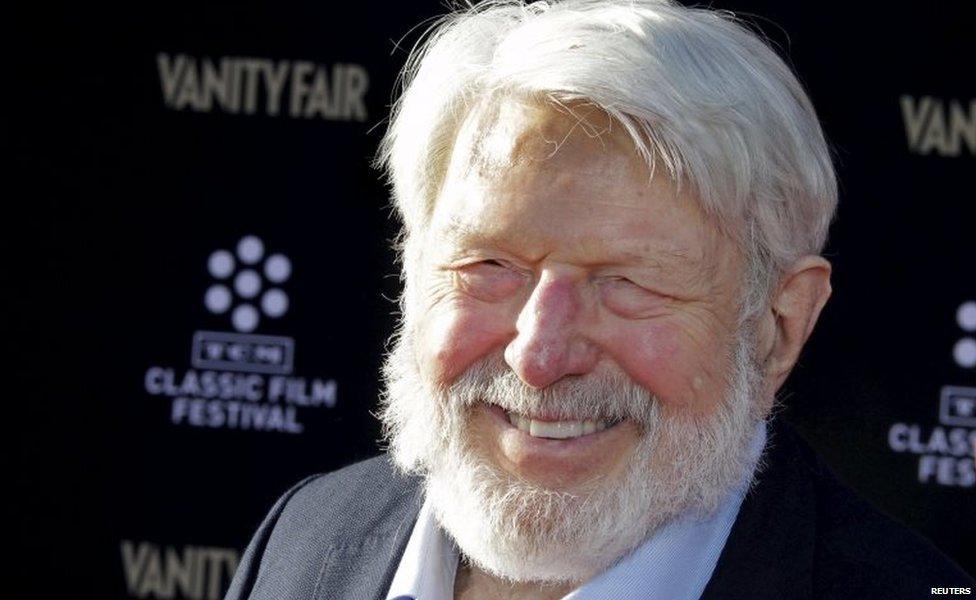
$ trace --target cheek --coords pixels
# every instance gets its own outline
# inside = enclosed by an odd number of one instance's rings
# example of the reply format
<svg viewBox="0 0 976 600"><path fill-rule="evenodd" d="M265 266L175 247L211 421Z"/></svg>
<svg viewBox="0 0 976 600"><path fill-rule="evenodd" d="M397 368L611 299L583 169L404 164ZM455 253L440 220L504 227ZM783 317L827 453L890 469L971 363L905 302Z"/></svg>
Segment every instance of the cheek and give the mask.
<svg viewBox="0 0 976 600"><path fill-rule="evenodd" d="M505 341L514 327L514 322L497 307L488 307L467 299L454 299L428 309L418 324L417 353L421 362L421 367L432 380L440 385L449 385L468 368L479 360L504 347Z"/></svg>
<svg viewBox="0 0 976 600"><path fill-rule="evenodd" d="M715 348L704 352L701 343L694 343L673 323L662 322L622 328L614 333L611 353L616 362L632 378L657 396L665 409L686 414L708 414L725 395L724 375L725 355L716 341Z"/></svg>

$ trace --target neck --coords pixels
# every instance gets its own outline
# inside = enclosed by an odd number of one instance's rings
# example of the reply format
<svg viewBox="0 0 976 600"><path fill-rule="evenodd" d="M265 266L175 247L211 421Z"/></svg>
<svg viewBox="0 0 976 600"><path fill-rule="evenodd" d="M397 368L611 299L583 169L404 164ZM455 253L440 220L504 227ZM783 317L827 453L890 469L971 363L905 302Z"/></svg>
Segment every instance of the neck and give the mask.
<svg viewBox="0 0 976 600"><path fill-rule="evenodd" d="M462 560L458 566L454 587L454 600L559 600L578 586L571 583L559 584L543 584L536 582L512 582L501 579L475 566L466 564Z"/></svg>

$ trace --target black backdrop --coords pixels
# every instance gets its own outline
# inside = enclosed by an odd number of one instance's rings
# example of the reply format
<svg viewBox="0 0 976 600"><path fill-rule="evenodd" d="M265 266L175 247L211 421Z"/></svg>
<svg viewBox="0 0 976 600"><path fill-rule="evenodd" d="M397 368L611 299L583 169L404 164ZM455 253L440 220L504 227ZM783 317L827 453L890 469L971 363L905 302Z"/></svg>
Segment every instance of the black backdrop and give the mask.
<svg viewBox="0 0 976 600"><path fill-rule="evenodd" d="M396 72L407 54L393 43L442 7L434 2L257 4L237 5L163 3L139 8L42 6L13 12L9 30L4 132L9 154L3 220L8 308L2 324L11 384L5 393L6 433L13 442L6 495L14 501L14 581L32 586L34 597L215 598L222 593L242 547L277 494L305 475L332 469L377 452L377 373L399 286L387 242L394 235L386 191L369 165L384 124ZM976 431L976 207L972 190L976 133L974 7L964 1L851 10L848 3L714 2L753 19L787 55L809 90L837 154L842 203L827 252L835 267L833 299L784 393L784 412L847 482L876 504L926 535L971 573L976 573L973 448Z"/></svg>

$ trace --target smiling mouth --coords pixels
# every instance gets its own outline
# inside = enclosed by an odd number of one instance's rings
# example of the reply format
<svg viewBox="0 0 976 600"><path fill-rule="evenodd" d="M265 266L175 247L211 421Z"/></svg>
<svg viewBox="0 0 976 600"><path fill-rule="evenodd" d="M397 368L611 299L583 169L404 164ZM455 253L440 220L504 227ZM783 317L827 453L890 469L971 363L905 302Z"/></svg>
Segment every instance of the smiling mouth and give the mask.
<svg viewBox="0 0 976 600"><path fill-rule="evenodd" d="M613 427L621 423L623 419L573 420L545 420L537 419L512 411L504 411L509 423L521 431L533 437L540 438L563 440L576 438L600 432Z"/></svg>

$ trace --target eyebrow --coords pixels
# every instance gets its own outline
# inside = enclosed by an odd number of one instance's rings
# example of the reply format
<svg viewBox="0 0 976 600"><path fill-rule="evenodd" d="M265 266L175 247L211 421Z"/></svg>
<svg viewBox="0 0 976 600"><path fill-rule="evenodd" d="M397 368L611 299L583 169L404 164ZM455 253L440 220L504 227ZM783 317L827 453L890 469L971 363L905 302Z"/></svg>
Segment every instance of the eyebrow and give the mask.
<svg viewBox="0 0 976 600"><path fill-rule="evenodd" d="M700 260L689 255L687 251L681 249L665 247L647 240L647 252L640 252L629 245L622 248L612 249L606 249L606 258L599 263L607 265L622 265L656 269L671 268L676 266L693 267L699 264ZM589 240L582 240L581 245L587 244Z"/></svg>
<svg viewBox="0 0 976 600"><path fill-rule="evenodd" d="M660 269L680 265L692 268L700 263L700 259L689 255L687 250L680 248L668 248L655 243L651 240L646 240L647 248L652 254L642 253L630 246L641 244L637 242L624 248L611 249L606 247L603 239L593 236L578 241L578 246L584 249L593 247L595 255L604 256L600 261L593 261L592 266L624 265ZM453 217L439 234L442 239L457 243L498 248L505 245L505 240L494 234L490 229L486 230L474 224Z"/></svg>
<svg viewBox="0 0 976 600"><path fill-rule="evenodd" d="M456 241L486 242L491 240L490 235L467 222L462 221L455 216L451 218L444 230L440 232L439 237Z"/></svg>

